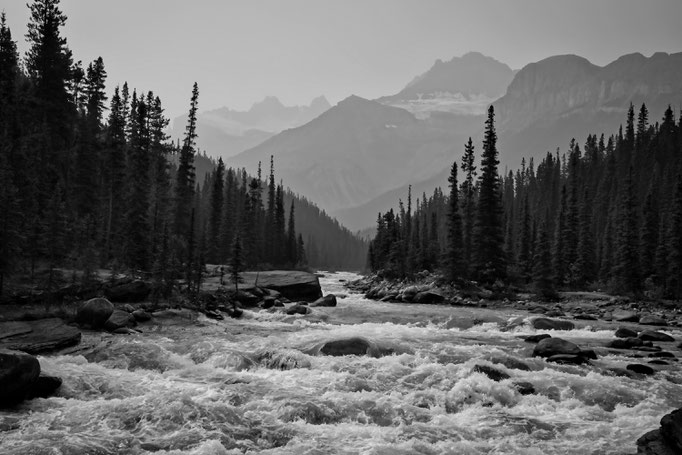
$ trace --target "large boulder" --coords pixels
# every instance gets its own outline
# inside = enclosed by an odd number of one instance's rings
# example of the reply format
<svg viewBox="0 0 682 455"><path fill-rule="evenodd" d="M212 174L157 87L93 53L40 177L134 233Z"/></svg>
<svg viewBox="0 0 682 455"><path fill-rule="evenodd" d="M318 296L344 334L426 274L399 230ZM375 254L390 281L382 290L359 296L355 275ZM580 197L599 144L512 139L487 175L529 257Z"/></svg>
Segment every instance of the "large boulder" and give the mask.
<svg viewBox="0 0 682 455"><path fill-rule="evenodd" d="M76 317L76 321L80 324L89 326L93 328L101 328L110 317L114 310L113 304L108 300L104 298L93 298L81 304L77 311Z"/></svg>
<svg viewBox="0 0 682 455"><path fill-rule="evenodd" d="M322 291L320 286L318 277L314 274L301 271L264 271L260 272L244 272L242 276L245 288L256 286L261 288L265 288L279 292L283 296L292 301L302 301L313 302L322 296Z"/></svg>
<svg viewBox="0 0 682 455"><path fill-rule="evenodd" d="M308 306L297 303L285 309L285 313L289 315L293 315L298 314L305 315L311 313L311 311L309 307Z"/></svg>
<svg viewBox="0 0 682 455"><path fill-rule="evenodd" d="M637 454L646 455L676 455L682 453L682 408L671 412L663 417L660 422L661 426L657 429L648 432L637 440Z"/></svg>
<svg viewBox="0 0 682 455"><path fill-rule="evenodd" d="M352 338L330 341L325 343L320 350L321 354L332 356L359 355L366 355L370 349L371 345L369 341L360 337L352 337Z"/></svg>
<svg viewBox="0 0 682 455"><path fill-rule="evenodd" d="M533 351L533 357L543 357L547 358L558 354L579 355L581 351L579 346L571 342L558 338L545 338L536 345Z"/></svg>
<svg viewBox="0 0 682 455"><path fill-rule="evenodd" d="M318 299L309 306L314 307L335 307L337 304L337 300L335 295L333 294L329 294L319 299Z"/></svg>
<svg viewBox="0 0 682 455"><path fill-rule="evenodd" d="M625 327L619 327L616 331L614 335L618 338L632 338L637 337L638 333L638 332L629 328Z"/></svg>
<svg viewBox="0 0 682 455"><path fill-rule="evenodd" d="M634 312L626 310L619 309L612 312L612 320L620 322L639 322L639 315Z"/></svg>
<svg viewBox="0 0 682 455"><path fill-rule="evenodd" d="M650 315L645 315L641 316L639 320L639 324L644 325L663 326L667 326L668 324L666 320L659 316L648 314Z"/></svg>
<svg viewBox="0 0 682 455"><path fill-rule="evenodd" d="M532 320L532 324L535 329L540 330L571 330L575 328L575 326L572 322L563 320L559 320L539 317Z"/></svg>
<svg viewBox="0 0 682 455"><path fill-rule="evenodd" d="M112 333L118 329L132 327L137 324L135 318L132 314L122 310L115 310L109 318L105 323L104 328Z"/></svg>
<svg viewBox="0 0 682 455"><path fill-rule="evenodd" d="M149 295L152 289L150 284L141 280L135 280L130 282L113 286L106 290L105 295L113 302L140 302L145 300Z"/></svg>
<svg viewBox="0 0 682 455"><path fill-rule="evenodd" d="M31 354L35 354L53 351L66 347L78 344L81 339L81 333L76 327L68 326L60 318L50 318L33 321L0 322L0 349L7 349L25 352ZM4 327L8 327L10 330L6 332Z"/></svg>
<svg viewBox="0 0 682 455"><path fill-rule="evenodd" d="M0 350L0 407L9 406L22 401L32 388L38 379L40 372L40 365L38 361L34 356L21 352L6 350Z"/></svg>

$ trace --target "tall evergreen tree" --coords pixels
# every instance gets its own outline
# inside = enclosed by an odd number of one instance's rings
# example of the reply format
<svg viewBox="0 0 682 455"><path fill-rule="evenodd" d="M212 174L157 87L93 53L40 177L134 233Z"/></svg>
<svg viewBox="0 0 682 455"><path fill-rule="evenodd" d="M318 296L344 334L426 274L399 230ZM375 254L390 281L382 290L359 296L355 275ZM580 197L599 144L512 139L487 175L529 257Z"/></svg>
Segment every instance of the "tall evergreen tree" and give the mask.
<svg viewBox="0 0 682 455"><path fill-rule="evenodd" d="M462 159L461 168L464 173L464 179L461 186L462 212L463 238L463 257L467 273L470 269L472 260L473 243L473 239L476 211L476 191L475 180L476 176L475 155L474 146L470 137L465 146L465 151Z"/></svg>
<svg viewBox="0 0 682 455"><path fill-rule="evenodd" d="M639 291L640 287L640 282L638 258L638 240L637 229L638 223L636 211L636 205L634 187L633 170L631 166L628 176L620 190L620 201L618 215L618 225L619 229L617 234L618 242L616 253L615 276L618 280L617 285L617 289L633 292Z"/></svg>
<svg viewBox="0 0 682 455"><path fill-rule="evenodd" d="M484 134L483 151L479 181L479 198L474 236L476 273L479 279L485 282L491 283L497 280L506 280L506 263L504 251L503 220L503 212L500 191L500 180L497 169L498 164L497 137L494 124L494 109L492 105L488 108L488 115Z"/></svg>
<svg viewBox="0 0 682 455"><path fill-rule="evenodd" d="M182 239L186 239L189 231L189 217L194 196L195 182L195 171L194 162L197 119L198 95L199 95L197 82L195 82L193 87L187 126L186 127L183 143L180 153L178 169L176 174L175 199L175 232L178 237Z"/></svg>
<svg viewBox="0 0 682 455"><path fill-rule="evenodd" d="M213 174L213 185L211 195L211 208L209 226L209 238L208 242L211 247L211 253L209 253L209 261L213 262L217 262L218 258L217 256L218 252L217 248L219 239L223 207L224 205L224 173L225 167L221 157L219 158L218 165Z"/></svg>
<svg viewBox="0 0 682 455"><path fill-rule="evenodd" d="M669 296L678 300L682 299L682 174L678 174L675 189L673 204L671 208L671 216L670 225L667 242L668 249L667 268L668 266L666 288Z"/></svg>
<svg viewBox="0 0 682 455"><path fill-rule="evenodd" d="M532 269L533 277L533 286L536 292L541 298L553 300L557 297L556 291L554 285L551 275L552 264L551 263L551 255L549 238L545 222L539 227L535 249L535 254L533 258L533 265Z"/></svg>
<svg viewBox="0 0 682 455"><path fill-rule="evenodd" d="M465 269L463 259L463 255L462 220L459 211L459 204L458 189L457 172L458 166L456 160L452 165L450 175L448 179L450 186L450 190L447 219L448 219L447 244L447 253L448 275L453 280L463 277Z"/></svg>

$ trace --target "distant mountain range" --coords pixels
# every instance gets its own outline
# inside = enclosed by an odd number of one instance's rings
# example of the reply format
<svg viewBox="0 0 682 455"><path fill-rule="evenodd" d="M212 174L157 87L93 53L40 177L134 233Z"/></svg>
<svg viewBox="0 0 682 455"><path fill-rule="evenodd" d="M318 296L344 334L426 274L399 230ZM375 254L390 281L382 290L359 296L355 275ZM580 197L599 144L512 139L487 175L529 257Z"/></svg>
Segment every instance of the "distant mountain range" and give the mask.
<svg viewBox="0 0 682 455"><path fill-rule="evenodd" d="M275 96L268 96L260 102L256 103L247 111L236 111L225 107L210 111L201 112L198 116L198 132L197 146L201 151L205 151L208 155L225 159L230 157L259 144L283 130L300 126L317 117L331 107L329 103L324 96L313 99L309 106L285 106ZM174 139L182 139L187 121L187 114L174 119L170 135Z"/></svg>
<svg viewBox="0 0 682 455"><path fill-rule="evenodd" d="M351 96L304 125L281 132L230 159L229 165L253 168L259 160L267 164L270 155L274 155L277 172L294 191L305 195L354 231L373 225L377 213L397 204L398 198L406 199L408 185L412 185L415 197L423 192L431 193L436 186L446 187L449 165L462 155L464 142L472 135L479 157L485 109L491 104L495 105L501 165L501 169L518 167L522 157L541 157L560 146L564 151L572 137L582 143L589 133L613 134L624 120L631 101L638 109L643 101L648 105L651 122L658 120L669 103L676 107L682 103L682 54L657 53L650 57L634 54L626 55L601 68L583 58L571 55L551 57L528 65L516 72L503 63L477 53L470 53L447 62L437 62L424 74L416 78L397 94L373 101Z"/></svg>

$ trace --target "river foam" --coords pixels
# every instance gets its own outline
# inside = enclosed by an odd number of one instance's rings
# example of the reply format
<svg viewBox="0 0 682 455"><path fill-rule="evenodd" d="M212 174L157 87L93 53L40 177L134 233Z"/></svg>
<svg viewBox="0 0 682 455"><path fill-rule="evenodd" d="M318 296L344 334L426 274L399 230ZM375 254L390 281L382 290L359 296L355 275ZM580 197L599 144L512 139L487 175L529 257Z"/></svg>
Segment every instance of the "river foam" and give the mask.
<svg viewBox="0 0 682 455"><path fill-rule="evenodd" d="M530 356L533 347L519 337L537 332L529 325L528 315L425 305L405 305L372 302L343 288L341 280L353 279L352 274L328 274L321 281L326 292L347 293L336 308L315 308L312 316L247 311L245 319L216 322L200 319L198 327L166 327L135 336L88 335L89 348L77 354L40 357L43 370L65 380L57 396L29 401L13 411L0 411L0 449L6 454L178 454L215 455L246 453L271 454L617 454L634 452L636 437L657 426L662 415L682 404L682 375L678 366L639 379L610 375L602 364L624 364L629 360L609 353L590 366L555 365ZM337 357L317 355L324 342L354 337L366 339L378 355ZM606 340L613 332L582 327L560 335L568 339ZM509 377L496 382L477 370L477 366L493 368ZM462 318L503 321L478 324L455 324ZM521 395L517 383L531 383L536 393Z"/></svg>

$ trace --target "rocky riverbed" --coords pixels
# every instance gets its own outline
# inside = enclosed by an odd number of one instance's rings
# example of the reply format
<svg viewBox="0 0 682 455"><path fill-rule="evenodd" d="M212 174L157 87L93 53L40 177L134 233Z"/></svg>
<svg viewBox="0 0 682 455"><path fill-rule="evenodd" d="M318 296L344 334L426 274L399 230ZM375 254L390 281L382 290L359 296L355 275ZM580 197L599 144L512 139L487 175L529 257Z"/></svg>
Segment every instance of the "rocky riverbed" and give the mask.
<svg viewBox="0 0 682 455"><path fill-rule="evenodd" d="M485 299L452 305L447 294L439 304L410 304L370 300L346 284L358 278L350 273L326 274L319 280L325 295L334 294L336 306L284 302L282 307L244 308L242 318L217 320L197 311L167 309L123 334L84 329L80 343L52 354L37 355L43 373L64 381L52 397L32 399L0 412L0 446L2 453L207 454L268 453L411 454L416 453L635 454L639 437L660 427L658 435L668 444L661 418L682 406L682 371L678 361L682 336L676 315L631 302L590 299L590 310L587 304L546 304L522 300L499 303ZM663 318L667 325L642 324L643 312ZM638 322L619 321L621 310L635 313ZM656 446L654 434L640 445L642 452ZM296 305L306 311L288 313Z"/></svg>

